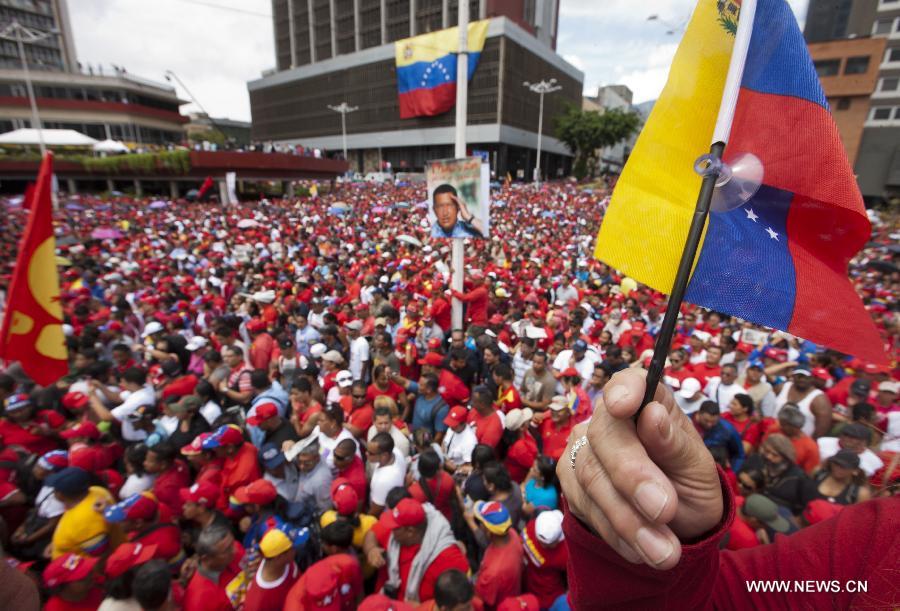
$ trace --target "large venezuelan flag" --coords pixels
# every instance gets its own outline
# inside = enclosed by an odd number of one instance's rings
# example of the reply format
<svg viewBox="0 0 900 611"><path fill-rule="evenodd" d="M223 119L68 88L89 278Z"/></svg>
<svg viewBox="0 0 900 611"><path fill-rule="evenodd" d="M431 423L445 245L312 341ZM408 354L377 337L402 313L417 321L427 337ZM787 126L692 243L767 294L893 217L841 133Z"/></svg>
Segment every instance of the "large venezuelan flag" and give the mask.
<svg viewBox="0 0 900 611"><path fill-rule="evenodd" d="M785 0L759 0L725 159L749 152L761 159L765 173L762 187L748 203L728 212L711 212L686 296L687 301L781 330L874 362L886 361L877 331L847 278L847 264L870 236L870 227L856 183L794 15ZM695 159L708 151L727 73L733 36L725 25L737 1L700 0L672 67L667 85L654 109L617 186L599 234L595 255L636 279L662 291L671 292L701 181L692 168Z"/></svg>
<svg viewBox="0 0 900 611"><path fill-rule="evenodd" d="M456 98L457 53L459 36L457 26L435 32L397 41L395 45L398 92L401 119L418 116L431 116L444 113L454 107ZM485 43L489 21L483 20L468 24L468 79L472 78Z"/></svg>

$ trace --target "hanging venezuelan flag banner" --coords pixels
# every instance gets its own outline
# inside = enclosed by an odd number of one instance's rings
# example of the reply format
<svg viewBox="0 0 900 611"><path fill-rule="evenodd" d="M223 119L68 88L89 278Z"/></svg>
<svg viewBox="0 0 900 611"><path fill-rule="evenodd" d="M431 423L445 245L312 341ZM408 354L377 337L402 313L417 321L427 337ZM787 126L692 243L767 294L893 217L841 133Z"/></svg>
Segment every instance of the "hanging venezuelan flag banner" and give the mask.
<svg viewBox="0 0 900 611"><path fill-rule="evenodd" d="M401 118L439 115L454 107L456 98L457 52L459 35L457 26L435 32L397 41L395 45L398 93ZM470 81L476 68L485 42L489 20L483 20L468 24L468 78Z"/></svg>

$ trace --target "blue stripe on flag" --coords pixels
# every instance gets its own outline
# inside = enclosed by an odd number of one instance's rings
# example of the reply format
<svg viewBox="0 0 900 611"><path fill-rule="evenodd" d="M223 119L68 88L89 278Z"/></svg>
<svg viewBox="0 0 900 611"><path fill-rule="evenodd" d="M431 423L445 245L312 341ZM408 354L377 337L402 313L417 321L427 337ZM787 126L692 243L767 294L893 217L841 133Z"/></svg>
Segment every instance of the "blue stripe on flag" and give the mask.
<svg viewBox="0 0 900 611"><path fill-rule="evenodd" d="M763 185L754 197L742 207L726 212L714 212L710 214L705 240L686 294L686 299L692 303L731 314L752 322L782 329L787 329L792 317L796 291L795 267L790 253L786 227L788 212L794 194Z"/></svg>
<svg viewBox="0 0 900 611"><path fill-rule="evenodd" d="M457 58L455 54L449 54L430 62L419 62L396 68L397 74L398 92L402 94L419 89L430 89L437 86L455 82L457 67ZM468 64L468 78L471 79L480 58L480 52L470 52Z"/></svg>

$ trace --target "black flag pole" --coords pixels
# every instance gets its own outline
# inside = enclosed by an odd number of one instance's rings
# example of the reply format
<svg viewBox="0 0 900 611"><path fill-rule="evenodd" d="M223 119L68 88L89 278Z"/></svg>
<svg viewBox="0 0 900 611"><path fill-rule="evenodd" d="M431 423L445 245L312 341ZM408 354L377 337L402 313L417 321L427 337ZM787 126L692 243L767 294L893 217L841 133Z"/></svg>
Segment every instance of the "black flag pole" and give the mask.
<svg viewBox="0 0 900 611"><path fill-rule="evenodd" d="M646 381L646 392L638 412L634 416L635 420L639 417L642 410L654 397L663 372L677 323L681 305L683 301L710 208L712 198L720 172L718 164L721 160L725 149L725 142L718 141L713 143L706 158L705 167L700 167L703 178L692 220L664 317L656 342Z"/></svg>

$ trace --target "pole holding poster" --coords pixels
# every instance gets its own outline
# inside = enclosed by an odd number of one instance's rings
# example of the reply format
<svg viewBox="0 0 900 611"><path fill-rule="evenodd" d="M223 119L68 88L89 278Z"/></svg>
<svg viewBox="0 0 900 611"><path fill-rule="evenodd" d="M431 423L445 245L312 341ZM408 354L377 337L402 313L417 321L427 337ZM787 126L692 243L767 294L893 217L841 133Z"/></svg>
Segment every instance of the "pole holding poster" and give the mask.
<svg viewBox="0 0 900 611"><path fill-rule="evenodd" d="M467 94L468 88L468 42L469 2L458 2L458 22L459 42L457 60L457 80L455 157L459 159L466 157ZM452 241L451 260L452 275L451 286L456 291L463 291L464 284L465 246L463 240L456 239ZM451 318L451 325L453 329L461 329L463 324L463 303L455 297L452 301Z"/></svg>
<svg viewBox="0 0 900 611"><path fill-rule="evenodd" d="M238 199L236 193L236 172L226 172L226 189L228 200L227 204L234 205L238 204Z"/></svg>

